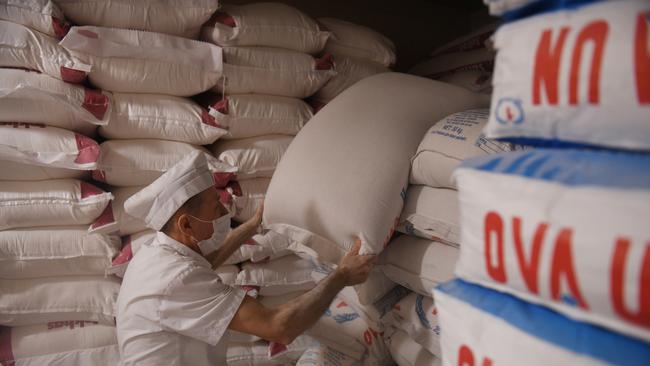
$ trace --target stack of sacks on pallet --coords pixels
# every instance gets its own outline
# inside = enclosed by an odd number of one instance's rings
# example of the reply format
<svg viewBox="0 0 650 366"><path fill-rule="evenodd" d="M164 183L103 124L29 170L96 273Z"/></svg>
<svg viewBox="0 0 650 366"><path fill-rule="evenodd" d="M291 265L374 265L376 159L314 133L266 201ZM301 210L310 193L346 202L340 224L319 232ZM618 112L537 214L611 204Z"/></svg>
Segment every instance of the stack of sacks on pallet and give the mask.
<svg viewBox="0 0 650 366"><path fill-rule="evenodd" d="M243 197L236 200L237 212L234 220L242 222L252 217L258 206L262 203L275 168L293 138L313 115L311 107L302 100L312 95L324 85L334 74L331 56L327 55L319 59L312 56L321 52L331 33L320 30L318 23L297 9L281 3L256 3L241 6L224 5L203 28L200 38L223 47L224 57L224 75L211 92L197 99L228 133L210 148L217 158L238 168Z"/></svg>
<svg viewBox="0 0 650 366"><path fill-rule="evenodd" d="M103 2L99 8L94 2L83 0L61 0L60 5L81 25L71 29L61 43L74 56L90 66L88 78L92 84L112 92L112 114L98 132L106 141L101 144L101 157L92 175L94 180L105 183L116 199L92 226L91 232L107 233L114 232L123 237L123 243L128 244L130 235L145 238L149 233L143 223L127 215L123 207L124 202L143 187L151 183L179 160L193 150L207 151L200 145L208 145L227 133L207 111L189 98L213 87L222 75L222 51L219 47L179 36L197 37L201 24L207 20L218 6L217 1L193 1L192 7L181 1L161 2L155 6L144 2L119 0ZM213 159L212 168L216 171L234 171ZM129 29L107 28L124 27Z"/></svg>
<svg viewBox="0 0 650 366"><path fill-rule="evenodd" d="M444 365L474 363L545 365L551 363L591 365L643 365L650 359L650 237L646 218L650 216L650 145L648 81L648 17L650 6L647 1L588 2L513 21L501 27L495 34L496 60L492 106L486 130L487 137L534 145L540 148L470 159L454 172L459 191L462 243L456 273L460 278L434 289L442 331L441 344ZM543 2L511 11L511 15L540 8ZM512 6L512 0L493 3Z"/></svg>
<svg viewBox="0 0 650 366"><path fill-rule="evenodd" d="M350 248L356 235L362 240L362 252L379 254L390 240L397 224L408 182L409 162L430 123L431 117L435 120L456 111L485 106L488 98L454 86L418 77L393 73L386 73L364 79L341 94L319 112L294 140L281 161L271 182L265 204L264 228L289 240L289 248L301 256L313 258L325 266L332 267ZM366 284L347 289L345 302L359 314L368 314L367 321L379 323L374 330L381 333L380 314L371 306L392 290L396 285L376 269ZM334 322L330 331L318 334L338 334L335 330L344 326ZM351 355L357 359L365 353L358 349ZM383 336L374 339L385 349ZM332 149L331 141L336 141L341 148Z"/></svg>
<svg viewBox="0 0 650 366"><path fill-rule="evenodd" d="M430 57L412 68L409 73L461 86L473 91L483 93L490 93L492 89L492 77L495 53L491 47L490 39L498 24L489 24L466 36L454 40L432 51Z"/></svg>
<svg viewBox="0 0 650 366"><path fill-rule="evenodd" d="M106 275L112 259L120 252L119 236L88 233L89 224L95 221L110 203L112 195L83 180L89 177L88 171L96 168L100 155L99 145L93 139L97 126L107 124L111 111L111 94L66 82L79 83L84 81L88 66L58 44L58 38L65 34L67 26L61 11L49 1L37 0L29 2L0 1L0 107L3 112L0 119L0 268L0 361L4 364L98 364L115 365L119 361L114 324L114 303L120 287L119 279Z"/></svg>
<svg viewBox="0 0 650 366"><path fill-rule="evenodd" d="M486 139L482 132L487 122L489 114L487 109L476 109L452 114L435 123L424 136L411 162L411 168L406 199L396 230L405 234L394 238L380 257L379 268L387 278L415 292L400 303L384 321L388 327L387 336L393 358L401 365L412 365L425 359L433 363L440 362L441 353L438 345L440 331L435 315L431 314L435 306L430 292L434 286L452 279L454 268L459 256L460 235L458 193L451 178L453 169L465 159L514 149L514 145Z"/></svg>
<svg viewBox="0 0 650 366"><path fill-rule="evenodd" d="M396 63L395 46L391 40L379 33L369 28L339 19L329 18L319 18L318 20L322 27L332 33L325 46L323 53L334 55L334 68L336 75L329 80L326 85L317 92L310 100L315 109L319 109L356 82L372 75L384 72L389 72L391 67Z"/></svg>

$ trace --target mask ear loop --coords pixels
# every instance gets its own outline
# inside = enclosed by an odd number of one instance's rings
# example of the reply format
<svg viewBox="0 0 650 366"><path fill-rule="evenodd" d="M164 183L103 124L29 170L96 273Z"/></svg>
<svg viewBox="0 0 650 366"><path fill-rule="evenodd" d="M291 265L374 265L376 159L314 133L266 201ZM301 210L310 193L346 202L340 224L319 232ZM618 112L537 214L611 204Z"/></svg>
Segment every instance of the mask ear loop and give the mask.
<svg viewBox="0 0 650 366"><path fill-rule="evenodd" d="M181 228L177 220L177 229L182 233L189 236L191 239L195 241L197 245L200 241L196 239L193 235L189 235L184 232ZM186 215L200 221L204 221L202 220L197 218L191 215L188 214Z"/></svg>

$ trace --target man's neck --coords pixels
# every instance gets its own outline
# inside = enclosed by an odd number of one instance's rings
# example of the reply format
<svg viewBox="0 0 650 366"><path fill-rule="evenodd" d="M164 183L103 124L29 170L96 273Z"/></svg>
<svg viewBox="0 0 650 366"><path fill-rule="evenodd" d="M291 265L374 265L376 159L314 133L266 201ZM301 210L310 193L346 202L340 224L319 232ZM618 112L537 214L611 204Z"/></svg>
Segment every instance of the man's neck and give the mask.
<svg viewBox="0 0 650 366"><path fill-rule="evenodd" d="M204 256L201 252L199 246L198 248L198 243L194 243L194 241L186 235L176 232L165 232L163 231L164 234L178 242L186 246L194 251L200 255Z"/></svg>

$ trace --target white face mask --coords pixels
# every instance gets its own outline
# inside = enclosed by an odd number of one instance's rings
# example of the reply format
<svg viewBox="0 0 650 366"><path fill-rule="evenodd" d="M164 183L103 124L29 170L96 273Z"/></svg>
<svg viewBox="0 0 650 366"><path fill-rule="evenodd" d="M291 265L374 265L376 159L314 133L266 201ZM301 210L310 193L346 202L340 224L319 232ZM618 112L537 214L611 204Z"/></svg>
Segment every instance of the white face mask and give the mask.
<svg viewBox="0 0 650 366"><path fill-rule="evenodd" d="M199 241L197 243L200 250L203 255L206 256L218 249L223 243L231 230L231 214L227 214L211 221L213 228L213 233L211 237L207 239ZM191 216L193 218L199 221L206 223L210 222Z"/></svg>

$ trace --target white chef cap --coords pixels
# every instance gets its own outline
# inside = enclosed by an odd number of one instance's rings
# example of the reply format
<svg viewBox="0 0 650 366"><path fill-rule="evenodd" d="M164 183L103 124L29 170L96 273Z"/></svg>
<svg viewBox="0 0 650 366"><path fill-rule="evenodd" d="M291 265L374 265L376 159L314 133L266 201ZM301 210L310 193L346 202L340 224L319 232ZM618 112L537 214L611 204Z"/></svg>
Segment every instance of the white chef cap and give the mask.
<svg viewBox="0 0 650 366"><path fill-rule="evenodd" d="M241 195L241 190L235 179L234 168L218 162L208 165L208 158L213 158L200 151L194 151L182 159L155 181L132 196L124 204L124 209L128 214L145 222L146 226L155 230L159 231L184 203L192 197L213 186L219 191L220 200L229 210L233 204L232 195ZM214 168L215 163L222 171L213 174L210 168Z"/></svg>

